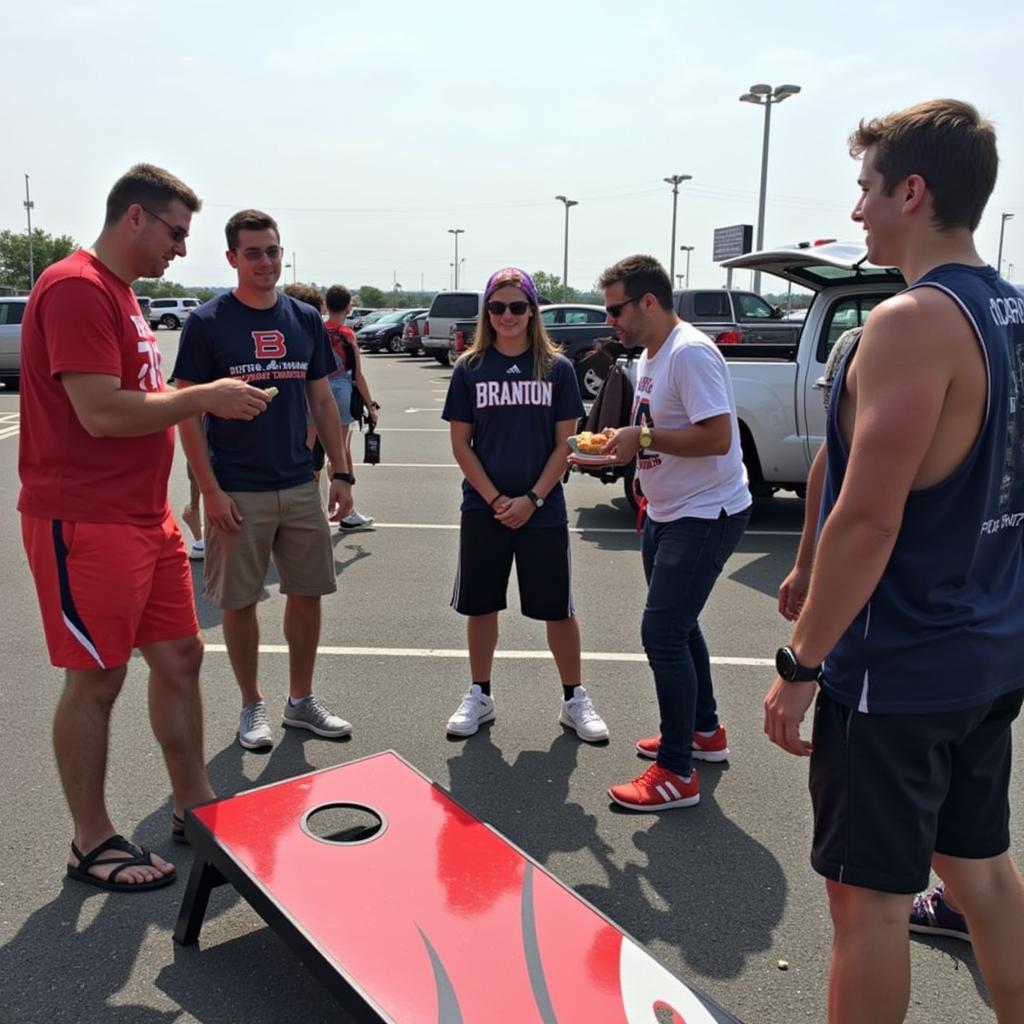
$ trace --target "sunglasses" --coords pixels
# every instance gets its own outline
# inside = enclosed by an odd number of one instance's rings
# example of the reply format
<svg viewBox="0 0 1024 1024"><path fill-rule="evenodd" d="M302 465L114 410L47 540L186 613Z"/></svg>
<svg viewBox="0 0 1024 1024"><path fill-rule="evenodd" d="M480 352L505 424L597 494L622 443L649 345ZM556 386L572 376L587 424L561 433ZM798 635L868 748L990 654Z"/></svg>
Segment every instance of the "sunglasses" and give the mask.
<svg viewBox="0 0 1024 1024"><path fill-rule="evenodd" d="M150 216L158 220L169 229L171 238L174 244L180 244L187 239L189 232L184 228L180 226L171 224L158 214L145 207L141 208Z"/></svg>
<svg viewBox="0 0 1024 1024"><path fill-rule="evenodd" d="M527 312L530 306L529 302L520 300L507 303L494 300L487 303L487 309L492 315L499 316L503 315L507 309L515 316L521 316Z"/></svg>
<svg viewBox="0 0 1024 1024"><path fill-rule="evenodd" d="M253 248L242 250L235 250L247 261L253 263L258 262L265 255L272 263L283 256L283 248L276 246L270 246L264 250Z"/></svg>
<svg viewBox="0 0 1024 1024"><path fill-rule="evenodd" d="M643 297L641 296L625 299L623 302L610 305L605 307L606 314L613 319L617 319L625 307L631 303L636 303Z"/></svg>

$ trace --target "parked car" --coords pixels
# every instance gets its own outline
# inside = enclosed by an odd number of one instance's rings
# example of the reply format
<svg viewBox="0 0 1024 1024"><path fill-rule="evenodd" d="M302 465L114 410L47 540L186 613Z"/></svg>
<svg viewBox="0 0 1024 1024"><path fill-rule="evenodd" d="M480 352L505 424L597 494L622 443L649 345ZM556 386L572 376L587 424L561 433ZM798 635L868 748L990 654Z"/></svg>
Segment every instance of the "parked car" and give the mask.
<svg viewBox="0 0 1024 1024"><path fill-rule="evenodd" d="M449 291L438 293L434 298L429 309L422 339L422 346L426 353L433 356L442 365L450 365L451 359L450 354L453 341L452 328L456 321L475 321L479 317L483 302L483 293L478 291Z"/></svg>
<svg viewBox="0 0 1024 1024"><path fill-rule="evenodd" d="M605 324L607 320L606 310L603 306L587 304L549 304L540 306L540 312L542 321L546 327L558 325L587 324Z"/></svg>
<svg viewBox="0 0 1024 1024"><path fill-rule="evenodd" d="M783 311L753 292L731 289L686 289L673 291L676 312L684 320L695 325L719 345L744 343L765 344L769 343L792 344L798 340L801 327L799 323L785 319Z"/></svg>
<svg viewBox="0 0 1024 1024"><path fill-rule="evenodd" d="M356 334L358 345L370 352L389 351L396 354L403 351L403 332L407 323L415 316L426 312L424 308L396 310L383 316L374 323L366 325Z"/></svg>
<svg viewBox="0 0 1024 1024"><path fill-rule="evenodd" d="M21 327L28 296L0 296L0 379L12 390L18 389L20 382L20 365Z"/></svg>
<svg viewBox="0 0 1024 1024"><path fill-rule="evenodd" d="M423 311L411 318L406 324L403 330L402 342L404 350L410 355L415 356L425 352L422 345L423 328L427 318L427 312Z"/></svg>
<svg viewBox="0 0 1024 1024"><path fill-rule="evenodd" d="M191 312L201 304L198 298L188 297L162 298L152 299L149 304L149 322L152 329L157 329L160 325L171 329L178 329Z"/></svg>
<svg viewBox="0 0 1024 1024"><path fill-rule="evenodd" d="M363 321L367 316L376 311L373 307L352 307L345 319L345 325L350 327L354 330L359 329L355 327L356 321Z"/></svg>
<svg viewBox="0 0 1024 1024"><path fill-rule="evenodd" d="M581 397L588 401L595 398L602 385L608 369L612 364L612 359L604 353L604 345L617 341L618 335L615 328L603 321L565 323L547 325L546 330L551 340L558 344L565 356L572 362L576 372ZM450 357L457 358L471 342L478 322L474 320L454 321L450 329Z"/></svg>
<svg viewBox="0 0 1024 1024"><path fill-rule="evenodd" d="M778 490L805 491L808 469L825 435L825 411L820 393L826 361L836 340L847 329L863 325L874 307L906 286L899 270L867 264L864 243L831 243L811 248L790 247L751 253L724 261L723 267L771 273L815 292L796 344L726 345L720 349L727 360L735 397L743 455L753 496L766 499ZM636 363L620 361L635 386Z"/></svg>
<svg viewBox="0 0 1024 1024"><path fill-rule="evenodd" d="M394 311L390 310L378 309L380 310L374 310L363 317L355 320L350 326L356 334L364 327L375 323L385 316Z"/></svg>
<svg viewBox="0 0 1024 1024"><path fill-rule="evenodd" d="M148 318L150 306L152 300L151 297L138 295L136 298L143 316Z"/></svg>

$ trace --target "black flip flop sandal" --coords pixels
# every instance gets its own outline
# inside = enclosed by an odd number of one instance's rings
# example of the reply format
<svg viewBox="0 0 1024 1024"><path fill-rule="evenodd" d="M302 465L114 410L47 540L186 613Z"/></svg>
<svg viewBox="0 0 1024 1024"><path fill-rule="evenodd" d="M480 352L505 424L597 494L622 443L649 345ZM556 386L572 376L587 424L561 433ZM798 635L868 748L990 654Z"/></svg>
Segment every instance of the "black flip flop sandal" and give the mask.
<svg viewBox="0 0 1024 1024"><path fill-rule="evenodd" d="M136 892L147 891L163 887L176 880L176 871L152 881L133 884L116 881L117 875L126 868L138 866L153 867L150 852L119 835L113 835L87 854L83 854L72 841L71 850L79 862L77 866L67 865L67 877L104 890L116 892ZM106 880L91 874L88 868L107 864L116 865ZM99 857L103 852L114 851L130 854L129 858Z"/></svg>
<svg viewBox="0 0 1024 1024"><path fill-rule="evenodd" d="M172 818L171 837L174 842L181 844L189 844L189 840L185 832L184 818L172 812Z"/></svg>

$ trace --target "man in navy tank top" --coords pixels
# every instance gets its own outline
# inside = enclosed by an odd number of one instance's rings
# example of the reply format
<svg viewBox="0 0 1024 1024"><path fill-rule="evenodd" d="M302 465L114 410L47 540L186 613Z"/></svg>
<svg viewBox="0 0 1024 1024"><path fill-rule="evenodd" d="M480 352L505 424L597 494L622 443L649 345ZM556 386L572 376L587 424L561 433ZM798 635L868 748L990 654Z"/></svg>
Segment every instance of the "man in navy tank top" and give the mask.
<svg viewBox="0 0 1024 1024"><path fill-rule="evenodd" d="M1024 879L1008 853L1011 729L1024 697L1024 297L977 254L972 237L996 181L998 161L993 127L965 102L937 100L861 124L850 138L850 154L862 160L854 220L864 226L869 262L899 267L910 287L877 307L836 373L825 440L810 474L824 483L810 586L787 577L785 600L796 622L790 643L777 652L778 677L765 699L765 731L773 742L794 755L810 757L810 788L814 813L813 866L826 880L834 931L828 1006L830 1022L902 1022L911 996L907 917L923 931L944 932L935 910L947 915L955 899L958 934L971 940L999 1022L1024 1021ZM800 736L800 724L816 695L811 743ZM913 898L928 885L931 865L945 887Z"/></svg>

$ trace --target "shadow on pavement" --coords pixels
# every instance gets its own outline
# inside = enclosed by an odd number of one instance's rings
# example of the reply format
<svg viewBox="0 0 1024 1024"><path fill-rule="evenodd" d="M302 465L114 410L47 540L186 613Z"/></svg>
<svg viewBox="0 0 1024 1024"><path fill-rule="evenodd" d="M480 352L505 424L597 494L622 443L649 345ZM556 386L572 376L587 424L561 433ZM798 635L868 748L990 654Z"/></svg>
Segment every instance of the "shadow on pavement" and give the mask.
<svg viewBox="0 0 1024 1024"><path fill-rule="evenodd" d="M486 730L465 742L461 754L449 760L452 796L544 865L554 852L590 851L609 879L606 885L579 885L576 891L644 945L660 941L670 944L695 971L712 978L738 977L749 957L770 948L786 902L787 882L776 857L718 810L713 794L724 770L721 766L701 764L702 802L697 807L653 816L620 812L635 818L638 826L631 841L647 862L645 866L630 862L621 868L614 859L615 850L598 834L596 817L568 799L570 775L576 766L580 742L568 732L555 740L549 751L524 751L509 765Z"/></svg>

